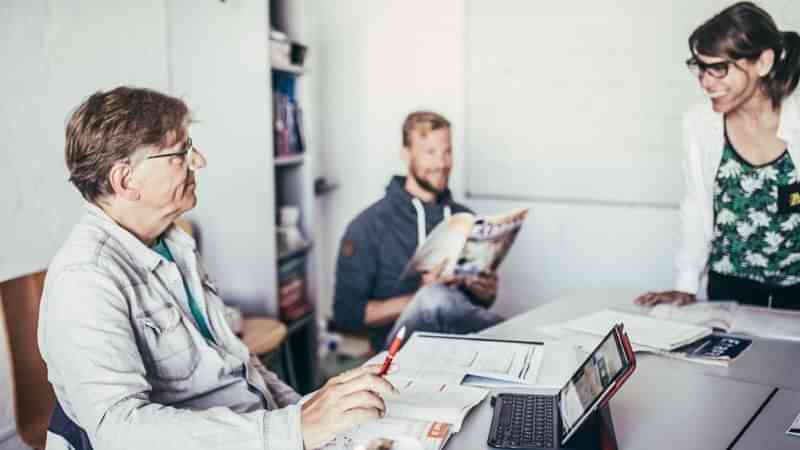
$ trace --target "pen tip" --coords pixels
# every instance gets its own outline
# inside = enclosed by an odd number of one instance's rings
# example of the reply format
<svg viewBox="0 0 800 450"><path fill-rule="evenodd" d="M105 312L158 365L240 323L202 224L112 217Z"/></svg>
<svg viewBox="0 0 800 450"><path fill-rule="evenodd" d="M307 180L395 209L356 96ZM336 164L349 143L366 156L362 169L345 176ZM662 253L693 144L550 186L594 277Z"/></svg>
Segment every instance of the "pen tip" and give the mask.
<svg viewBox="0 0 800 450"><path fill-rule="evenodd" d="M398 331L397 336L397 338L402 339L406 338L405 337L406 331L406 327L405 325Z"/></svg>

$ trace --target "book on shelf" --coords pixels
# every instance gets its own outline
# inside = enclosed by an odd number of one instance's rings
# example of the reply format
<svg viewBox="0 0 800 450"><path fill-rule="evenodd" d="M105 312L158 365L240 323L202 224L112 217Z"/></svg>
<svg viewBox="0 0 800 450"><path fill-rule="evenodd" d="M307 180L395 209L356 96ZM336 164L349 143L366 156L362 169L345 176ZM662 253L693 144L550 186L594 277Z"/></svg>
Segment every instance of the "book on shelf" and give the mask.
<svg viewBox="0 0 800 450"><path fill-rule="evenodd" d="M279 313L281 318L286 321L291 322L301 317L310 312L311 308L306 299L305 292L305 281L299 277L290 280L284 284L282 283L279 289Z"/></svg>
<svg viewBox="0 0 800 450"><path fill-rule="evenodd" d="M311 311L311 306L306 297L305 280L305 254L301 254L278 265L278 283L279 285L278 296L279 317L286 322L291 322L300 318L307 314Z"/></svg>
<svg viewBox="0 0 800 450"><path fill-rule="evenodd" d="M305 141L302 116L302 110L299 106L295 94L296 85L295 76L283 73L273 73L273 128L274 152L277 157L299 154L305 152Z"/></svg>
<svg viewBox="0 0 800 450"><path fill-rule="evenodd" d="M289 133L287 123L287 110L286 105L288 102L288 97L280 92L273 92L273 137L274 153L276 157L285 156L290 154L289 147Z"/></svg>

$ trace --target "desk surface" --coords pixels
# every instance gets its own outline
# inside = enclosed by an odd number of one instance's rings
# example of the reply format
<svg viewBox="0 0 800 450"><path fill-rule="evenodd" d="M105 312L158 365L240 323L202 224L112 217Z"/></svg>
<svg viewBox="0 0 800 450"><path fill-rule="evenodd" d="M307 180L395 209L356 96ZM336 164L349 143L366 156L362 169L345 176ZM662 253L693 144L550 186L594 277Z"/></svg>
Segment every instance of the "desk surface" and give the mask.
<svg viewBox="0 0 800 450"><path fill-rule="evenodd" d="M647 354L637 354L638 369L611 402L611 410L620 449L693 449L726 448L732 445L740 432L769 399L764 411L773 411L769 407L777 396L769 398L775 387L799 388L800 379L797 375L800 345L781 341L754 339L754 344L731 366L723 368L669 359ZM630 305L637 292L607 290L571 294L532 310L483 332L483 334L500 338L541 339L534 328L571 319L606 308ZM486 441L492 410L486 400L472 412L461 431L452 440L448 448L488 448ZM776 435L766 427L753 427L760 423L756 420L740 438L736 448L754 448L739 445L745 438L757 440L763 437L760 433L769 433L769 438L781 438L786 426Z"/></svg>
<svg viewBox="0 0 800 450"><path fill-rule="evenodd" d="M780 389L773 397L736 443L734 450L758 449L763 450L771 450L796 449L800 448L800 437L788 436L785 432L794 419L800 412L800 392Z"/></svg>

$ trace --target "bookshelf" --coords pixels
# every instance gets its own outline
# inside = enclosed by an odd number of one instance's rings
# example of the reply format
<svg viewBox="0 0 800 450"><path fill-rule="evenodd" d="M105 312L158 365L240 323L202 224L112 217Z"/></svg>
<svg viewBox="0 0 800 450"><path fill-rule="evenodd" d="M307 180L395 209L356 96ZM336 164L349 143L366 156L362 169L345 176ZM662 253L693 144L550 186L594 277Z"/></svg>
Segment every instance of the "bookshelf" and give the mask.
<svg viewBox="0 0 800 450"><path fill-rule="evenodd" d="M270 150L274 163L274 182L276 222L276 247L275 264L278 282L276 295L278 316L288 327L290 345L298 380L298 391L305 393L317 388L321 382L317 349L318 337L316 314L317 295L314 240L314 191L313 156L315 151L309 126L312 103L309 67L311 50L306 47L311 40L308 32L306 6L310 6L309 0L269 0L270 29L269 38L270 80L272 91L272 146Z"/></svg>

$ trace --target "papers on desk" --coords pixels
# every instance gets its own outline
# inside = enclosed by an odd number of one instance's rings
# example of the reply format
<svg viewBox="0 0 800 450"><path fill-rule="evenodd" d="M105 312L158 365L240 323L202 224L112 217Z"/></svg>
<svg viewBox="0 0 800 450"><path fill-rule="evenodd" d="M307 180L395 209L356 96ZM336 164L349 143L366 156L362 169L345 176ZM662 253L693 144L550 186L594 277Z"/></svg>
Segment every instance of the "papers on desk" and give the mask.
<svg viewBox="0 0 800 450"><path fill-rule="evenodd" d="M794 421L789 427L786 432L787 435L795 436L796 437L800 437L800 413L795 419Z"/></svg>
<svg viewBox="0 0 800 450"><path fill-rule="evenodd" d="M604 336L615 324L624 323L626 331L635 349L642 346L664 351L670 351L691 343L711 334L713 328L667 320L608 309L564 323L562 327L597 336Z"/></svg>
<svg viewBox="0 0 800 450"><path fill-rule="evenodd" d="M512 384L532 385L536 383L537 375L543 358L544 348L542 343L493 339L484 337L415 332L395 358L397 369L396 376L402 376L407 378L458 384L464 381L471 385L493 386Z"/></svg>
<svg viewBox="0 0 800 450"><path fill-rule="evenodd" d="M386 378L399 390L398 394L388 395L384 397L387 408L387 416L439 422L443 422L449 424L453 433L459 431L468 412L488 395L488 390L473 387L436 383L420 380L414 380L391 375Z"/></svg>
<svg viewBox="0 0 800 450"><path fill-rule="evenodd" d="M441 450L452 434L447 424L441 423L394 418L386 416L378 420L359 425L346 434L339 435L319 450L381 450L385 449L398 450Z"/></svg>
<svg viewBox="0 0 800 450"><path fill-rule="evenodd" d="M451 435L459 431L467 414L488 395L488 390L471 387L408 379L392 373L386 377L398 390L398 394L387 395L383 397L386 407L386 414L383 418L360 425L348 432L340 435L322 448L326 450L346 450L367 449L371 446L390 445L391 449L410 449L437 450L442 448Z"/></svg>
<svg viewBox="0 0 800 450"><path fill-rule="evenodd" d="M729 333L747 334L753 336L785 340L800 341L800 311L796 311L753 306L746 306L733 302L715 302L699 302L684 306L680 306L669 304L660 304L643 311L652 317L672 320L717 328Z"/></svg>
<svg viewBox="0 0 800 450"><path fill-rule="evenodd" d="M697 339L692 339L693 334L684 330L685 324L677 323L678 328L674 332L679 338L670 338L672 328L676 326L676 322L613 310L601 311L600 320L618 320L631 328L631 340L634 340L634 349L638 352L647 352L696 363L727 366L752 344L752 339L721 334L710 334L711 327L698 327L697 334L703 336ZM601 338L586 327L583 322L595 320L598 315L589 315L573 321L540 327L539 331L556 339L560 342L570 344L585 357ZM651 334L665 334L667 343L656 343ZM689 344L673 347L688 335ZM649 327L644 335L639 329ZM720 323L719 314L715 320ZM647 346L644 342L652 344Z"/></svg>
<svg viewBox="0 0 800 450"><path fill-rule="evenodd" d="M459 431L469 411L485 399L489 391L478 386L534 385L543 359L543 344L539 342L509 341L483 337L416 332L412 335L395 357L387 379L398 389L400 393L383 396L387 408L385 417L359 426L347 433L338 436L323 450L350 450L388 447L394 450L411 449L437 450L443 447L451 435ZM368 363L382 363L386 352L372 358Z"/></svg>

